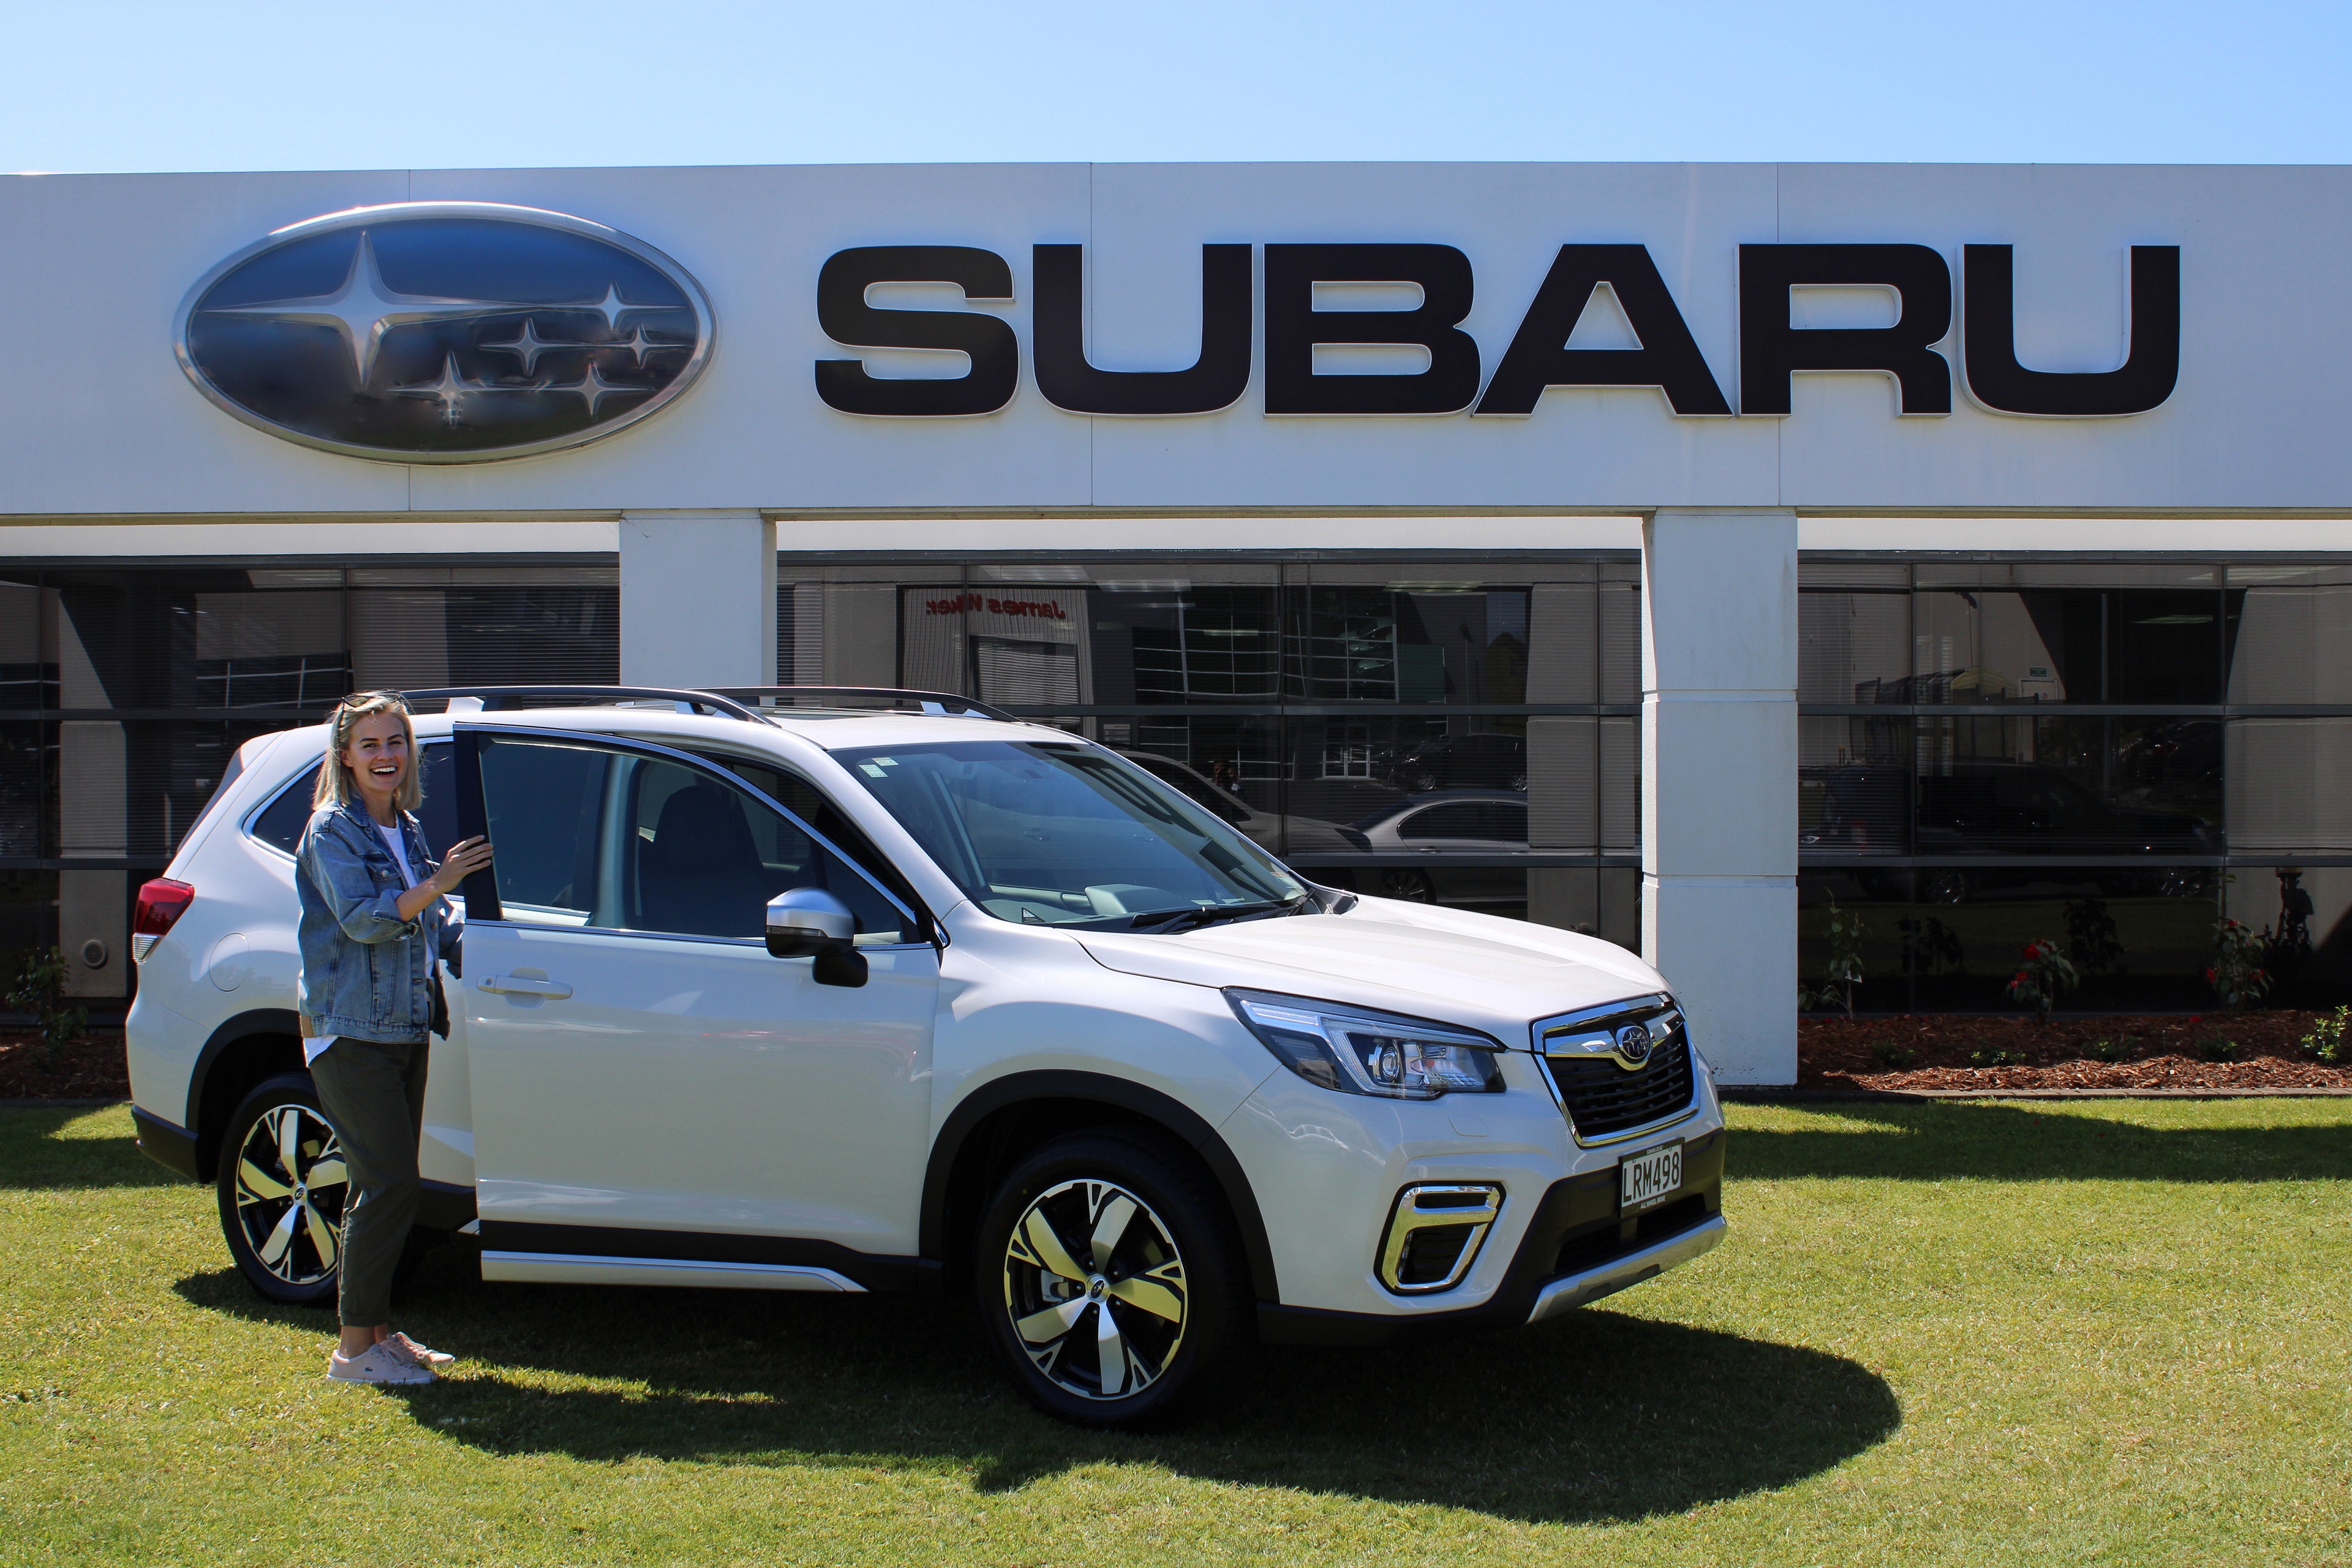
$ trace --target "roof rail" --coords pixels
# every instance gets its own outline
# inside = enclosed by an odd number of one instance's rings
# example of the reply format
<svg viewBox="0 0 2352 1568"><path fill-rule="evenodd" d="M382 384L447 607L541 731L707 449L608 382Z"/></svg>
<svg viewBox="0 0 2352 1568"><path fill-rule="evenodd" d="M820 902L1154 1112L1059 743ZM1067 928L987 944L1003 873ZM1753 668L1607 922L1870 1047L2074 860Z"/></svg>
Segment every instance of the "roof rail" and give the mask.
<svg viewBox="0 0 2352 1568"><path fill-rule="evenodd" d="M530 699L543 706L589 706L661 701L672 703L678 713L704 713L763 723L770 721L756 710L720 693L699 689L619 686L520 685L429 689L403 691L406 700L478 699L484 712L522 708Z"/></svg>
<svg viewBox="0 0 2352 1568"><path fill-rule="evenodd" d="M835 700L835 705L910 708L927 713L952 716L974 716L1008 722L1026 722L994 706L957 694L907 689L796 685L714 688L711 695L745 701L765 708L790 707L795 699Z"/></svg>

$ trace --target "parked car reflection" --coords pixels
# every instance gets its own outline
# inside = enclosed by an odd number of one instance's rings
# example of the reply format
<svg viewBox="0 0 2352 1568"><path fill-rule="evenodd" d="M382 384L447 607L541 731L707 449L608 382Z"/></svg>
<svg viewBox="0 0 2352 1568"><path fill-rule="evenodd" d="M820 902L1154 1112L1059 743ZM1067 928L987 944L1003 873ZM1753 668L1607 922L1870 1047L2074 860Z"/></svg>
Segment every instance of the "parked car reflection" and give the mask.
<svg viewBox="0 0 2352 1568"><path fill-rule="evenodd" d="M1460 789L1428 793L1407 798L1352 824L1348 831L1361 837L1364 847L1376 854L1427 856L1433 862L1446 857L1524 855L1529 848L1527 795L1523 793L1491 789ZM1514 866L1467 867L1436 865L1369 868L1362 875L1366 891L1417 902L1475 906L1521 902L1527 898L1525 868Z"/></svg>
<svg viewBox="0 0 2352 1568"><path fill-rule="evenodd" d="M1366 846L1361 834L1320 818L1258 811L1238 795L1187 764L1156 752L1122 749L1118 753L1219 817L1276 856L1341 853L1362 850Z"/></svg>

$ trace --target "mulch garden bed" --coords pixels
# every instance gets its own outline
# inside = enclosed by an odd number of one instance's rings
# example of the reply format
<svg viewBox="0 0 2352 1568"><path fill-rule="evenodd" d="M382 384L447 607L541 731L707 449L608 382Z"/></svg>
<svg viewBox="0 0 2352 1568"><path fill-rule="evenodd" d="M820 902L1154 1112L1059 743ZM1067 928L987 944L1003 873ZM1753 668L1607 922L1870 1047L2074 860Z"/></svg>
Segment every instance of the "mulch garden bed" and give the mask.
<svg viewBox="0 0 2352 1568"><path fill-rule="evenodd" d="M1804 1017L1799 1026L1799 1089L1886 1091L1966 1090L2352 1089L2352 1046L2337 1064L2324 1063L2300 1043L2322 1014L2281 1010L2229 1014L2053 1017L2045 1025L2026 1017L1927 1015L1863 1018Z"/></svg>
<svg viewBox="0 0 2352 1568"><path fill-rule="evenodd" d="M119 1033L87 1035L71 1041L50 1055L37 1034L0 1032L0 1099L72 1100L128 1098L130 1093L124 1037Z"/></svg>

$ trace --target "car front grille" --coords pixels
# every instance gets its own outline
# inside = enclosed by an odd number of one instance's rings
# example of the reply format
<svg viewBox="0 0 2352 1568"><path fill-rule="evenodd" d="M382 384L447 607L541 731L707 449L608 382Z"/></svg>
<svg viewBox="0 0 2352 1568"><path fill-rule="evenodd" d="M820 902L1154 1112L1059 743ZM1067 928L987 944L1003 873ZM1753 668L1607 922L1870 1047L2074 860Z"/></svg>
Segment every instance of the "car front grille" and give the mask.
<svg viewBox="0 0 2352 1568"><path fill-rule="evenodd" d="M1545 1058L1576 1137L1587 1143L1670 1118L1692 1105L1694 1087L1690 1046L1684 1030L1678 1024L1642 1067L1629 1071L1607 1056L1551 1056Z"/></svg>

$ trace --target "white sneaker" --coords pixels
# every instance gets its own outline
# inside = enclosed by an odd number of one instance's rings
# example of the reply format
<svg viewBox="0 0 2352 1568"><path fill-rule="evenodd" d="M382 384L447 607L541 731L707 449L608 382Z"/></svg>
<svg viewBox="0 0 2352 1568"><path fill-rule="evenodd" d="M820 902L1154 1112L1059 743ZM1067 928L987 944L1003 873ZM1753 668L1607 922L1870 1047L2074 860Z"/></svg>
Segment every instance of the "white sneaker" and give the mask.
<svg viewBox="0 0 2352 1568"><path fill-rule="evenodd" d="M378 1343L378 1347L391 1352L394 1358L408 1363L437 1371L452 1363L457 1358L452 1354L436 1350L419 1343L403 1332L394 1331Z"/></svg>
<svg viewBox="0 0 2352 1568"><path fill-rule="evenodd" d="M346 1357L338 1350L331 1354L327 1376L331 1380L384 1385L405 1385L428 1384L436 1381L436 1374L426 1366L408 1362L391 1352L386 1345L378 1343L356 1357Z"/></svg>

